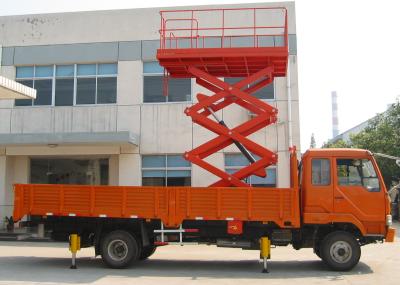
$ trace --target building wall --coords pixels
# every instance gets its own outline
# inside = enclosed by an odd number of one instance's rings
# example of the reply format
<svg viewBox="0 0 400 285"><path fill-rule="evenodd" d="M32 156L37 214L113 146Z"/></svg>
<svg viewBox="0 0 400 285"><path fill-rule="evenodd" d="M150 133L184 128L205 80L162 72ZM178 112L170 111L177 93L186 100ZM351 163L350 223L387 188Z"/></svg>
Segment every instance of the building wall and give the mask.
<svg viewBox="0 0 400 285"><path fill-rule="evenodd" d="M63 145L53 148L46 145L36 146L0 146L0 216L9 215L12 208L12 183L29 183L29 158L36 156L98 156L109 157L109 185L141 185L141 154L181 154L212 138L213 134L192 122L183 112L192 102L176 103L143 103L143 62L156 60L155 56L158 46L159 8L122 10L0 17L0 43L3 47L0 74L12 79L16 76L16 66L31 65L118 62L117 103L109 105L75 106L67 107L38 106L32 107L14 107L14 100L0 101L0 133L7 134L89 132L108 132L129 131L140 136L139 146L115 145ZM279 159L277 166L277 187L289 187L288 117L287 77L275 78L275 99L269 102L279 110L278 123L267 127L252 136L252 139L278 153ZM228 7L239 7L284 6L288 8L290 56L289 63L291 75L291 103L293 135L293 144L300 147L298 88L297 83L297 68L295 14L294 2L242 5L232 5ZM228 126L234 126L248 119L248 112L233 106L219 112ZM192 169L192 186L205 186L217 180L215 176L194 165ZM233 145L206 159L223 170L224 164L224 152L239 152ZM208 93L192 80L192 96L199 92Z"/></svg>

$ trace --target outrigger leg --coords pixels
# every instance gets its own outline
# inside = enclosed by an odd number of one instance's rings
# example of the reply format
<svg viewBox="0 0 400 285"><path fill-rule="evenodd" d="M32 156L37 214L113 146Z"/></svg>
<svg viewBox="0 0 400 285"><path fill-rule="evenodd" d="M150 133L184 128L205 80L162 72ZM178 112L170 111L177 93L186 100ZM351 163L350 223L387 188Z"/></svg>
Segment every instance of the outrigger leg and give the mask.
<svg viewBox="0 0 400 285"><path fill-rule="evenodd" d="M260 241L260 258L263 259L263 269L262 273L269 273L268 266L268 261L266 260L270 259L270 251L271 243L268 237L262 237Z"/></svg>

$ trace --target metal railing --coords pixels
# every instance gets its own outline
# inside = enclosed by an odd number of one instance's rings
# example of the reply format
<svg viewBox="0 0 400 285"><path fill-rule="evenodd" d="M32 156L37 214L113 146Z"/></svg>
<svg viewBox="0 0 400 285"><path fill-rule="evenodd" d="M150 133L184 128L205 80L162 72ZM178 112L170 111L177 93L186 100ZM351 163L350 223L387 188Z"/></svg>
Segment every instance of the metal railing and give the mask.
<svg viewBox="0 0 400 285"><path fill-rule="evenodd" d="M263 8L242 8L220 9L178 10L172 10L160 11L161 18L160 39L160 49L166 49L191 48L216 48L249 47L279 46L288 47L288 28L287 9L283 7L265 7ZM243 25L238 25L241 21Z"/></svg>

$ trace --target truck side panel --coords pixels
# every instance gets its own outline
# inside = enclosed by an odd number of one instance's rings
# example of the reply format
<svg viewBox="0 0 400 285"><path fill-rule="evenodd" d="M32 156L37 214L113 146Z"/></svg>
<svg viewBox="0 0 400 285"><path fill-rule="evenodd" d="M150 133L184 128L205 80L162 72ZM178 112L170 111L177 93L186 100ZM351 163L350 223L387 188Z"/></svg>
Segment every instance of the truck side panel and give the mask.
<svg viewBox="0 0 400 285"><path fill-rule="evenodd" d="M293 227L297 228L300 226L298 188L225 188L209 187L205 188L199 187L151 187L121 186L93 186L71 185L21 184L16 184L14 188L15 192L14 219L18 222L24 215L39 215L95 217L130 218L161 219L165 225L173 227L181 224L183 220L233 220L273 222L282 227Z"/></svg>

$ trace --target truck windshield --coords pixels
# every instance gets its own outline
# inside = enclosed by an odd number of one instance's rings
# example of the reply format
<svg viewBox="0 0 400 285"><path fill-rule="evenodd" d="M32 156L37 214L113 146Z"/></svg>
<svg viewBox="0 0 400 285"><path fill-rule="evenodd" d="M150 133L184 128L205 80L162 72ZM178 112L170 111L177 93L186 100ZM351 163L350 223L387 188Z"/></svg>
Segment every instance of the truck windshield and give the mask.
<svg viewBox="0 0 400 285"><path fill-rule="evenodd" d="M364 187L367 191L372 192L379 192L380 190L379 180L377 176L373 165L371 161L367 159L337 159L337 169L338 185L359 185Z"/></svg>

